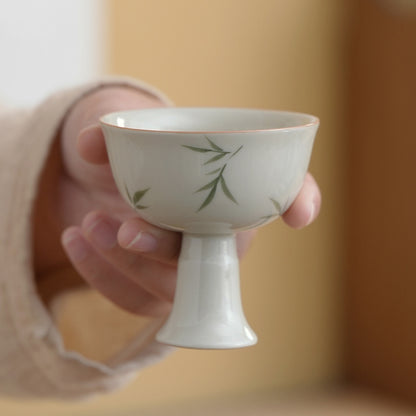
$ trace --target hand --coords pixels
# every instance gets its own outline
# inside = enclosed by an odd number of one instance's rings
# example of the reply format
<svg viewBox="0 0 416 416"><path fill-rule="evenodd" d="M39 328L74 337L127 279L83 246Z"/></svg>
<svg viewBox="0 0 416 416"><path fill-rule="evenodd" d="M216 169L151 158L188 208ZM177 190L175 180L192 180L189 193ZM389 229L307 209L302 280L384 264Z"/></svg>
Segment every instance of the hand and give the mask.
<svg viewBox="0 0 416 416"><path fill-rule="evenodd" d="M176 283L176 265L181 243L181 234L164 230L147 223L138 217L119 195L109 165L103 135L97 121L102 115L112 111L163 106L159 99L133 89L118 87L106 87L87 96L74 107L66 119L42 179L35 218L35 263L38 281L60 275L59 270L74 269L93 287L117 305L134 313L150 316L161 316L169 313ZM309 173L303 187L295 202L283 216L286 223L295 228L301 228L312 222L319 212L321 198L318 186ZM237 235L239 256L244 255L254 235L254 231L248 231ZM60 236L66 255L58 244Z"/></svg>

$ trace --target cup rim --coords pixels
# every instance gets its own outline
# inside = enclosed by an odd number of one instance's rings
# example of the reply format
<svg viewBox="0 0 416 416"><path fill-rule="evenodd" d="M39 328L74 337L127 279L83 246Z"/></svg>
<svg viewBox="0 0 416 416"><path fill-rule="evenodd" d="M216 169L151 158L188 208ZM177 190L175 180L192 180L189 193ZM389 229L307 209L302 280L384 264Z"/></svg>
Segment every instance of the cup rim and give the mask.
<svg viewBox="0 0 416 416"><path fill-rule="evenodd" d="M155 108L137 109L111 112L100 117L99 121L102 126L106 126L122 130L127 130L140 132L159 133L192 134L228 134L262 132L285 131L318 126L320 122L319 118L313 115L301 112L277 110L230 107L161 107L159 108ZM177 110L182 110L186 111L193 110L198 110L202 111L207 110L232 110L239 111L272 113L284 115L301 116L310 120L306 123L302 123L292 126L260 129L224 130L181 130L159 129L153 129L134 127L124 127L108 120L110 118L115 118L130 114L148 111L157 111L164 112L172 109Z"/></svg>

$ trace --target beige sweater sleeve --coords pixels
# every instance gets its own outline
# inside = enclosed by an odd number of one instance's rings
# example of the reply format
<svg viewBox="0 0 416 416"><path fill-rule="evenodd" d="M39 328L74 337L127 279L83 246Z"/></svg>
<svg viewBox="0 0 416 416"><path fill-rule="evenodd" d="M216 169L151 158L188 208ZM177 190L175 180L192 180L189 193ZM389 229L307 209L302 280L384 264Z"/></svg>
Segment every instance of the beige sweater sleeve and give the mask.
<svg viewBox="0 0 416 416"><path fill-rule="evenodd" d="M92 84L60 93L50 98L32 111L0 112L0 265L0 394L17 397L72 398L85 397L117 388L131 379L141 367L152 363L171 350L154 341L154 335L161 323L153 320L111 363L99 363L84 357L77 353L65 350L60 334L49 312L37 294L32 263L32 226L31 219L38 181L52 142L68 110L84 95L104 85L128 85L158 96L167 101L159 92L138 82L126 79L116 79Z"/></svg>

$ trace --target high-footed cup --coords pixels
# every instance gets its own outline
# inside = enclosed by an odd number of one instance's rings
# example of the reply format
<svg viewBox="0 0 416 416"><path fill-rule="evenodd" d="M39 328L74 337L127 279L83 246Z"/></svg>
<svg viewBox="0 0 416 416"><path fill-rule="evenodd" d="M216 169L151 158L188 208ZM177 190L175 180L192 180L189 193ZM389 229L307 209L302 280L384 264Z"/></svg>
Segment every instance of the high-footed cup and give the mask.
<svg viewBox="0 0 416 416"><path fill-rule="evenodd" d="M257 337L246 321L241 304L239 281L239 269L235 239L236 232L264 225L279 217L291 205L301 188L308 166L319 121L316 117L299 113L263 110L220 108L161 108L110 113L101 119L113 175L122 196L143 219L159 227L182 232L183 238L178 267L178 278L173 307L169 317L157 336L158 341L172 345L195 348L236 348L256 344Z"/></svg>

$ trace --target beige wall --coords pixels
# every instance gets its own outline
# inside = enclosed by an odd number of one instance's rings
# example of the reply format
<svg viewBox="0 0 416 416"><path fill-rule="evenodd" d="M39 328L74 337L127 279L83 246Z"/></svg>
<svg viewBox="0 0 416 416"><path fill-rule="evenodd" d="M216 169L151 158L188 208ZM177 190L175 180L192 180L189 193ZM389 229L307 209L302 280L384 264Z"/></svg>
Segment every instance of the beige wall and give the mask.
<svg viewBox="0 0 416 416"><path fill-rule="evenodd" d="M252 348L230 351L202 351L180 350L164 362L143 372L133 384L123 391L85 405L62 406L48 403L35 406L11 403L0 403L0 409L8 415L33 414L37 410L42 414L115 414L116 409L135 409L183 401L252 393L260 391L274 391L325 384L340 378L342 349L341 330L341 285L343 265L343 237L342 233L343 205L343 90L344 16L341 1L325 0L148 0L111 0L109 4L109 54L108 72L138 77L161 88L179 105L195 105L255 107L293 110L313 113L321 117L321 127L317 139L311 167L321 186L324 197L321 217L314 225L303 231L291 230L280 221L263 229L242 265L242 290L246 316L259 337L259 344Z"/></svg>

